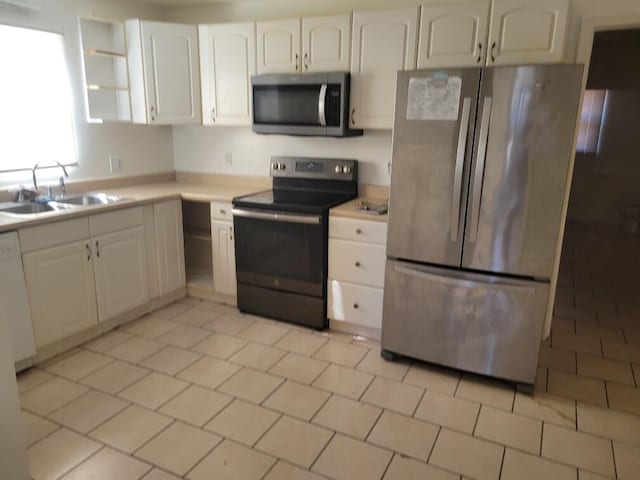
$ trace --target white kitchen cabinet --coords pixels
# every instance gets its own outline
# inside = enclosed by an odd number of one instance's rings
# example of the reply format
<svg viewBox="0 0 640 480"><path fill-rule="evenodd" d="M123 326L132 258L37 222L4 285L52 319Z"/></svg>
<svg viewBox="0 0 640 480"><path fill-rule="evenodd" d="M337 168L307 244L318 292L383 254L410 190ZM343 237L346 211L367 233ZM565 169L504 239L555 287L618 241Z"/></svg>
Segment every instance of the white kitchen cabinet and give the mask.
<svg viewBox="0 0 640 480"><path fill-rule="evenodd" d="M233 223L216 220L212 220L212 239L214 290L218 293L232 296L236 296L237 287L236 282L235 253L233 227Z"/></svg>
<svg viewBox="0 0 640 480"><path fill-rule="evenodd" d="M351 66L350 126L355 128L374 129L391 129L393 125L393 116L395 104L395 88L397 71L414 69L416 65L418 7L411 8L353 13L353 24Z"/></svg>
<svg viewBox="0 0 640 480"><path fill-rule="evenodd" d="M567 29L569 0L537 0L533 2L526 0L493 0L488 40L487 65L497 65L558 62L562 62Z"/></svg>
<svg viewBox="0 0 640 480"><path fill-rule="evenodd" d="M202 92L203 125L250 125L252 120L251 115L251 88L250 77L256 73L256 48L255 23L236 23L199 26L200 65Z"/></svg>
<svg viewBox="0 0 640 480"><path fill-rule="evenodd" d="M96 237L92 239L94 246L94 263L98 310L100 321L105 321L115 317L120 314L146 303L149 299L148 279L145 234L143 225L135 228L125 230Z"/></svg>
<svg viewBox="0 0 640 480"><path fill-rule="evenodd" d="M181 200L170 200L170 201L154 203L154 212L158 273L159 292L161 296L186 286L184 244Z"/></svg>
<svg viewBox="0 0 640 480"><path fill-rule="evenodd" d="M36 347L42 347L98 324L93 265L93 255L89 239L23 254L23 261L25 277L32 317Z"/></svg>
<svg viewBox="0 0 640 480"><path fill-rule="evenodd" d="M351 27L351 14L317 17L307 17L302 19L302 59L303 71L307 72L348 71L350 67Z"/></svg>
<svg viewBox="0 0 640 480"><path fill-rule="evenodd" d="M292 73L299 72L301 68L300 37L301 33L300 26L300 19L296 18L292 19L288 19L268 21L261 21L256 23L257 47L257 74L270 73Z"/></svg>
<svg viewBox="0 0 640 480"><path fill-rule="evenodd" d="M351 218L330 216L329 223L328 282L328 316L332 321L332 328L346 329L354 333L379 336L382 322L383 291L385 270L387 223L383 221L366 220ZM358 331L359 326L367 330Z"/></svg>
<svg viewBox="0 0 640 480"><path fill-rule="evenodd" d="M475 2L458 4L429 6L425 5L421 7L420 27L418 49L417 68L424 68L479 66L484 65L490 3Z"/></svg>
<svg viewBox="0 0 640 480"><path fill-rule="evenodd" d="M201 123L200 78L198 64L198 41L197 26L191 25L145 21L132 19L125 22L127 38L127 54L129 67L132 117L134 123L143 123L163 125Z"/></svg>

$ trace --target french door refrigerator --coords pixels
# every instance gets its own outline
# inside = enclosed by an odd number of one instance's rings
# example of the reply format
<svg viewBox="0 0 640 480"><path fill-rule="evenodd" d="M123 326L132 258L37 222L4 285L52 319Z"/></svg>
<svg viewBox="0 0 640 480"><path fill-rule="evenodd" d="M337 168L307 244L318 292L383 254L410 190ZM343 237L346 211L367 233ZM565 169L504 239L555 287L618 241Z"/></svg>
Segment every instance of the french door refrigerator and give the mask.
<svg viewBox="0 0 640 480"><path fill-rule="evenodd" d="M579 102L583 66L566 64L408 71L398 72L393 141L393 152L382 330L382 356L388 358L400 354L455 368L530 385L535 382L537 362L549 291L549 283L561 228L561 214Z"/></svg>

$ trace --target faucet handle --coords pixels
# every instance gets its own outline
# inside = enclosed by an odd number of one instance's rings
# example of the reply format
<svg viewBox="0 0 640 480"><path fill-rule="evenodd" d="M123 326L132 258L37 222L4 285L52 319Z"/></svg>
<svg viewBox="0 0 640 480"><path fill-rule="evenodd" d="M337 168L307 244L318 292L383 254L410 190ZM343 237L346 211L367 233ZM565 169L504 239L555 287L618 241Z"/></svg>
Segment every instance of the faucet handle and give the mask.
<svg viewBox="0 0 640 480"><path fill-rule="evenodd" d="M66 187L65 183L64 176L60 176L59 179L59 185L58 183L59 189L59 194L61 198L65 196L66 194Z"/></svg>

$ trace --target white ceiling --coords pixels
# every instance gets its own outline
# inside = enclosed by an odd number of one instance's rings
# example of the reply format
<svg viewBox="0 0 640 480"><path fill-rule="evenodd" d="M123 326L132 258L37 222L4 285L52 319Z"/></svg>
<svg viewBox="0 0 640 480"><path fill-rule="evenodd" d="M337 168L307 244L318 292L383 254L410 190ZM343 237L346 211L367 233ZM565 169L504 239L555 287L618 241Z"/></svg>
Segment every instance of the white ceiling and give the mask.
<svg viewBox="0 0 640 480"><path fill-rule="evenodd" d="M237 3L242 2L248 0L130 0L140 3L153 4L168 7L174 7L198 5L206 4Z"/></svg>

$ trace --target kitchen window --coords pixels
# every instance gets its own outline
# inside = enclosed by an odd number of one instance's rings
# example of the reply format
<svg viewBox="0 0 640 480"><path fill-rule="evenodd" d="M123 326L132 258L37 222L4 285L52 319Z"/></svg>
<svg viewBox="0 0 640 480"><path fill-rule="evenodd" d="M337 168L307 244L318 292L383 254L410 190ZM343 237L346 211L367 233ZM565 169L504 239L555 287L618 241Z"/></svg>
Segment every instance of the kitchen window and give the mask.
<svg viewBox="0 0 640 480"><path fill-rule="evenodd" d="M600 133L603 125L603 121L605 113L606 97L606 90L586 90L584 94L583 104L580 119L580 125L576 149L577 153L588 154L597 154L599 145Z"/></svg>
<svg viewBox="0 0 640 480"><path fill-rule="evenodd" d="M63 38L60 34L4 25L0 25L0 60L3 66L0 78L0 173L30 169L38 162L46 165L55 161L68 165L76 162L76 152L72 118L73 104L66 62Z"/></svg>

